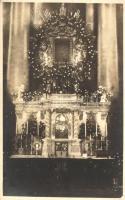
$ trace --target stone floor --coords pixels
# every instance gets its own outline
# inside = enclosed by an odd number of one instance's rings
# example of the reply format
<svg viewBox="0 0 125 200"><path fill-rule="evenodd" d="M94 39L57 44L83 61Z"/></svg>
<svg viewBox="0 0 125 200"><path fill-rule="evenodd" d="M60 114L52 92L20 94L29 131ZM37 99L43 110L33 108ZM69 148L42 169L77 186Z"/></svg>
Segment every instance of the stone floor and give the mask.
<svg viewBox="0 0 125 200"><path fill-rule="evenodd" d="M4 196L42 196L73 197L116 197L120 197L122 194L122 181L120 176L116 177L117 172L118 172L115 165L114 160L108 159L66 159L20 159L17 158L13 159L6 159L4 162Z"/></svg>

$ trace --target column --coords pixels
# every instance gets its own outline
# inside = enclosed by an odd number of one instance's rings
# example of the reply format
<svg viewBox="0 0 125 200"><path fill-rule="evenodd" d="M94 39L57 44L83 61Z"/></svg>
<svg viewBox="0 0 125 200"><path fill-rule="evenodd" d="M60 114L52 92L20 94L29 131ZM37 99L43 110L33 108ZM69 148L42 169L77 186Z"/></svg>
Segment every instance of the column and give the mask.
<svg viewBox="0 0 125 200"><path fill-rule="evenodd" d="M50 142L52 141L49 140L50 134L50 110L46 110L45 119L45 123L46 127L45 132L45 138L42 140L44 141L43 146L43 151L42 156L44 157L48 157L49 153L49 151L51 143Z"/></svg>
<svg viewBox="0 0 125 200"><path fill-rule="evenodd" d="M106 130L105 131L105 137L107 138L108 131L107 130L107 120L105 123Z"/></svg>
<svg viewBox="0 0 125 200"><path fill-rule="evenodd" d="M46 137L49 138L50 136L50 112L51 111L47 110L45 116L45 122L46 128L45 133L46 131Z"/></svg>
<svg viewBox="0 0 125 200"><path fill-rule="evenodd" d="M83 112L83 122L85 125L85 138L86 140L87 133L86 124L87 116L86 112Z"/></svg>
<svg viewBox="0 0 125 200"><path fill-rule="evenodd" d="M55 123L56 113L52 111L50 112L52 112L51 117L51 139L55 139L55 135L54 128Z"/></svg>
<svg viewBox="0 0 125 200"><path fill-rule="evenodd" d="M49 128L50 126L49 130L50 134L49 133L50 137L51 139L51 135L52 129L51 131L52 127L51 119L52 117L52 111L50 109L49 122Z"/></svg>
<svg viewBox="0 0 125 200"><path fill-rule="evenodd" d="M96 113L96 138L98 133L97 131L99 130L97 130L98 128L98 123L97 119L98 113Z"/></svg>
<svg viewBox="0 0 125 200"><path fill-rule="evenodd" d="M91 31L95 30L94 29L94 5L90 3L86 4L86 23Z"/></svg>
<svg viewBox="0 0 125 200"><path fill-rule="evenodd" d="M39 126L41 119L41 113L42 112L38 111L37 116L37 134L39 137Z"/></svg>
<svg viewBox="0 0 125 200"><path fill-rule="evenodd" d="M16 136L18 133L18 115L16 115Z"/></svg>
<svg viewBox="0 0 125 200"><path fill-rule="evenodd" d="M104 128L104 123L105 123L103 119L101 118L102 112L101 111L97 111L96 116L96 134L97 132L97 126L98 124L101 131L101 135L103 136L104 135L103 132L104 134L104 130L103 126Z"/></svg>
<svg viewBox="0 0 125 200"><path fill-rule="evenodd" d="M29 83L28 78L29 69L28 62L28 44L30 16L30 4L26 3L11 3L10 16L10 24L9 41L8 60L7 79L8 90L10 93L11 95L14 91L18 91L18 88L22 85L24 85L24 88L27 88Z"/></svg>
<svg viewBox="0 0 125 200"><path fill-rule="evenodd" d="M72 155L75 157L77 157L81 155L80 148L80 143L78 138L79 126L79 114L77 110L75 111L74 112L74 139L75 139L73 143L72 144Z"/></svg>
<svg viewBox="0 0 125 200"><path fill-rule="evenodd" d="M27 118L26 126L27 130L26 129L26 134L28 134L28 120Z"/></svg>
<svg viewBox="0 0 125 200"><path fill-rule="evenodd" d="M23 154L22 141L23 143L22 138L23 140L22 135L22 128L23 120L23 116L21 112L21 111L17 113L16 114L16 134L15 138L16 136L15 140L16 138L15 142L16 141L15 145L15 149L13 149L18 151L16 152L19 154ZM17 141L20 141L20 148L19 146L17 150L17 142Z"/></svg>
<svg viewBox="0 0 125 200"><path fill-rule="evenodd" d="M105 137L106 145L106 149L107 151L109 147L108 146L109 142L108 144L107 135L108 135L107 124L107 118L105 121Z"/></svg>
<svg viewBox="0 0 125 200"><path fill-rule="evenodd" d="M41 122L37 121L37 136L39 136L39 123Z"/></svg>
<svg viewBox="0 0 125 200"><path fill-rule="evenodd" d="M79 124L79 118L78 111L74 111L74 138L77 138L78 140L78 136Z"/></svg>
<svg viewBox="0 0 125 200"><path fill-rule="evenodd" d="M71 139L73 138L73 117L72 110L69 114L68 112L67 115L69 121L69 125L70 127L68 131L68 138Z"/></svg>
<svg viewBox="0 0 125 200"><path fill-rule="evenodd" d="M99 4L98 17L98 62L98 85L100 85L104 86L115 95L117 95L119 86L118 85L118 60L117 39L116 20L116 5L114 4L101 4L100 6Z"/></svg>

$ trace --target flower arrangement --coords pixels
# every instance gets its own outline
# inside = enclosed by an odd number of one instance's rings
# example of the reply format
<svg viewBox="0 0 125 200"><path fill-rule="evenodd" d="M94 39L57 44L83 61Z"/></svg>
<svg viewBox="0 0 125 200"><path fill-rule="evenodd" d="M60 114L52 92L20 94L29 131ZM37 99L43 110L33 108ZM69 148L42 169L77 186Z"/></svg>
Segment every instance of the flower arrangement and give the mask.
<svg viewBox="0 0 125 200"><path fill-rule="evenodd" d="M92 102L90 103L94 102L98 102L103 103L110 102L112 98L113 94L109 91L107 91L107 89L105 87L101 86L99 86L97 90L91 93L89 93L89 92L85 90L85 92L83 96L83 102Z"/></svg>

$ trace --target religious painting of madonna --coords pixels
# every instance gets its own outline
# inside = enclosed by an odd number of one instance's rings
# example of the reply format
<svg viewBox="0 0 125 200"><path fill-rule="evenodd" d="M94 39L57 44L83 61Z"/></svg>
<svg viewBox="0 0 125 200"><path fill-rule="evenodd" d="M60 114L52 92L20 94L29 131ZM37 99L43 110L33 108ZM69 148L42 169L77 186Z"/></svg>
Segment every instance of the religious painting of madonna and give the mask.
<svg viewBox="0 0 125 200"><path fill-rule="evenodd" d="M3 95L4 102L3 127L3 196L49 197L116 198L121 198L123 194L123 89L123 4L67 3L41 2L37 3L17 2L3 2L3 84L4 88Z"/></svg>

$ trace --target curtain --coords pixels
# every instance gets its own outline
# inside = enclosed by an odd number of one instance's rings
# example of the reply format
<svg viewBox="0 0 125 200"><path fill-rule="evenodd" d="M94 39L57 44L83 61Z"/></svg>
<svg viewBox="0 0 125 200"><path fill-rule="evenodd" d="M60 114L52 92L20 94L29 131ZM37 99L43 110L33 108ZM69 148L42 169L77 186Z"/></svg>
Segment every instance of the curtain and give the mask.
<svg viewBox="0 0 125 200"><path fill-rule="evenodd" d="M17 90L18 87L23 84L27 89L28 85L28 58L27 54L28 48L28 42L29 38L28 36L29 31L30 15L30 5L27 3L11 3L10 16L10 21L9 40L8 60L7 73L7 83L9 92L12 93Z"/></svg>
<svg viewBox="0 0 125 200"><path fill-rule="evenodd" d="M116 5L114 4L101 4L100 6L99 4L98 23L98 84L104 86L110 91L112 91L114 95L117 95L119 90L118 81L119 83L118 76L119 78L118 69L118 54L117 39L117 35L116 16Z"/></svg>
<svg viewBox="0 0 125 200"><path fill-rule="evenodd" d="M86 25L87 23L91 31L95 30L94 29L94 5L90 3L86 5Z"/></svg>
<svg viewBox="0 0 125 200"><path fill-rule="evenodd" d="M42 3L34 3L33 10L33 23L35 27L40 26L42 23Z"/></svg>

